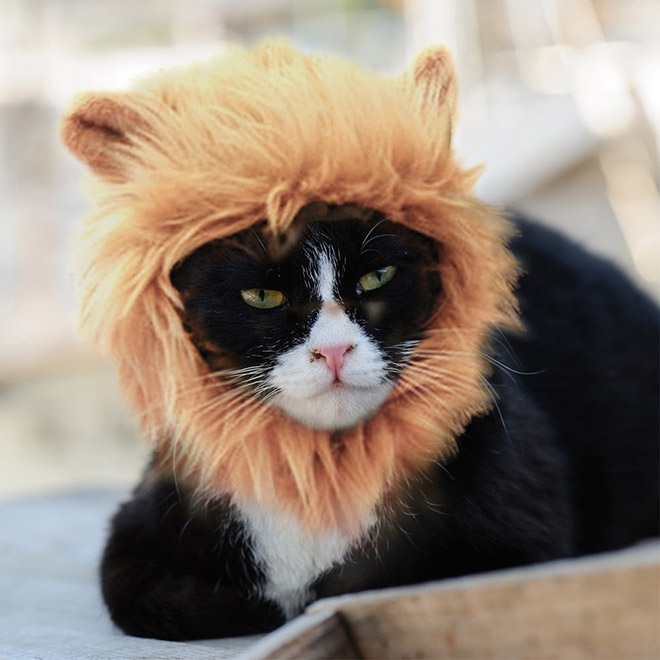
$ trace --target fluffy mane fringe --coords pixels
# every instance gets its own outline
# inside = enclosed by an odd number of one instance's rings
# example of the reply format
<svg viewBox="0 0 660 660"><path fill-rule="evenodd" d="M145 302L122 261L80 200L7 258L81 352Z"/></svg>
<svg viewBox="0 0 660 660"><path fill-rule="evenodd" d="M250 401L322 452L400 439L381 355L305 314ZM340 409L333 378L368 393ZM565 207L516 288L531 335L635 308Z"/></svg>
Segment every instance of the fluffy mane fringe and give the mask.
<svg viewBox="0 0 660 660"><path fill-rule="evenodd" d="M485 379L490 367L484 353L495 326L517 326L513 288L517 267L506 245L512 229L497 211L476 200L471 192L477 172L459 168L449 147L452 113L419 83L416 70L391 80L331 58L305 58L283 44L270 44L252 51L236 49L205 65L150 78L121 102L141 119L131 138L118 144L116 156L126 176L95 179L90 189L96 205L79 228L75 257L82 332L116 361L122 387L139 413L143 431L154 441L161 467L209 498L228 493L237 501L290 512L310 528L356 529L380 500L429 461L441 459L454 450L454 440L473 416L485 413L493 403ZM301 207L316 201L339 205L351 203L375 210L438 241L443 295L429 330L385 404L374 417L343 433L317 431L301 426L277 410L241 396L207 370L181 324L182 303L168 276L175 264L201 244L230 235L264 220L273 236L287 231Z"/></svg>

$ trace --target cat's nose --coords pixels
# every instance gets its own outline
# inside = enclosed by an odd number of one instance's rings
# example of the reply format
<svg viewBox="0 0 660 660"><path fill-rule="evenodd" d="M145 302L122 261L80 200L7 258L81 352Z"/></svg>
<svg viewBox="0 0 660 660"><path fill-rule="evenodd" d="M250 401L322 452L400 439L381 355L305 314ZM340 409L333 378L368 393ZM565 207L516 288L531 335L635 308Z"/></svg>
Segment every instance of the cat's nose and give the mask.
<svg viewBox="0 0 660 660"><path fill-rule="evenodd" d="M315 358L324 358L327 368L334 373L335 381L340 381L339 373L343 365L345 354L354 348L354 345L344 344L332 346L315 348L313 352Z"/></svg>

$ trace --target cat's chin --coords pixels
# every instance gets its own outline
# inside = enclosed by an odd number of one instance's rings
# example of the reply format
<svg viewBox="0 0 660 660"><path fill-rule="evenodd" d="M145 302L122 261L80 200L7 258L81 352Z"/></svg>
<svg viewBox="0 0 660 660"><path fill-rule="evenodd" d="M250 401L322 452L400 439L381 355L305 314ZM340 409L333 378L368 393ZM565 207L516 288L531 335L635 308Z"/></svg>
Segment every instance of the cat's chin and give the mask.
<svg viewBox="0 0 660 660"><path fill-rule="evenodd" d="M306 397L295 397L282 393L278 394L273 400L274 405L296 421L310 428L318 430L344 430L352 427L372 416L383 404L392 387L389 383L383 383L372 387L358 387L342 384L334 384L325 390Z"/></svg>

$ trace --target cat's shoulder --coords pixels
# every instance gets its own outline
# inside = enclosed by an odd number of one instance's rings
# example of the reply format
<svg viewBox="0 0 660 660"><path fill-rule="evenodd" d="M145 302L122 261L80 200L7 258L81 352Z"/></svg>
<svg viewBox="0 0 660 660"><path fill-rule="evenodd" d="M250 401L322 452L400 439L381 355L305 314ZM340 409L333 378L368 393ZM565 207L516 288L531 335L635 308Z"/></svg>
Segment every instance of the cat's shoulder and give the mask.
<svg viewBox="0 0 660 660"><path fill-rule="evenodd" d="M594 252L587 246L580 243L562 232L520 214L512 214L511 219L517 231L509 244L519 262L521 274L517 294L524 304L529 301L535 306L545 303L549 305L580 305L580 309L587 314L598 314L600 310L617 310L623 314L658 323L658 305L611 260ZM567 306L564 311L572 311Z"/></svg>

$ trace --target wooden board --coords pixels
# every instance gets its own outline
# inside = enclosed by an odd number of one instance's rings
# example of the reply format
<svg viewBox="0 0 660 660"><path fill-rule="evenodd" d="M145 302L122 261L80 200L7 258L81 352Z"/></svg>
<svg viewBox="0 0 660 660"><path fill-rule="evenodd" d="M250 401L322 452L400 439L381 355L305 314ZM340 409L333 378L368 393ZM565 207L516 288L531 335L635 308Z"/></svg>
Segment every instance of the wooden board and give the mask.
<svg viewBox="0 0 660 660"><path fill-rule="evenodd" d="M251 649L247 656L252 660L295 658L314 660L325 658L412 658L493 659L497 658L649 659L660 658L660 546L655 542L620 552L428 584L416 587L394 589L329 599L312 604L307 613Z"/></svg>
<svg viewBox="0 0 660 660"><path fill-rule="evenodd" d="M328 658L347 660L358 660L363 657L355 646L340 615L331 609L315 613L306 614L295 619L287 625L269 635L246 653L241 656L240 660L294 660L298 659L317 660Z"/></svg>

